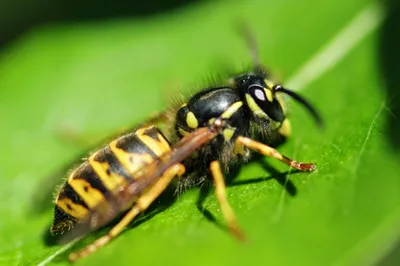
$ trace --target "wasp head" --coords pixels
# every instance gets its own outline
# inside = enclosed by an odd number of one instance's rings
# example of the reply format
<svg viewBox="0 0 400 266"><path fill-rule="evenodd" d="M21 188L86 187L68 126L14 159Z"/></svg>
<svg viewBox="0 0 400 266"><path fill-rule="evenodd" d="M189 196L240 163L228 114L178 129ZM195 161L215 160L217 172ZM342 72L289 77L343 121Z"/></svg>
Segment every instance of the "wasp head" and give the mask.
<svg viewBox="0 0 400 266"><path fill-rule="evenodd" d="M285 88L279 84L275 83L262 74L246 73L233 79L233 84L240 92L244 99L244 101L251 111L256 117L272 120L275 122L281 123L286 118L281 104L277 97L277 94L283 93L291 97L305 107L310 113L319 125L322 125L322 120L314 108L303 98L298 94Z"/></svg>

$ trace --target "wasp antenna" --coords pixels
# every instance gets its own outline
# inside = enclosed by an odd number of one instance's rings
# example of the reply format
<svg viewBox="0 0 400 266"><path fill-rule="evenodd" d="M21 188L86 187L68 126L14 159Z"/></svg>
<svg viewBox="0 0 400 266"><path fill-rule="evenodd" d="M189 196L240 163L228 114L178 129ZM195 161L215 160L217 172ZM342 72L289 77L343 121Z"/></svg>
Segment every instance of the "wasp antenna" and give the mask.
<svg viewBox="0 0 400 266"><path fill-rule="evenodd" d="M277 85L274 89L276 92L280 92L284 93L288 95L304 106L311 114L315 120L318 126L321 128L323 127L323 121L322 119L314 107L308 102L298 94L290 90L286 89L281 86Z"/></svg>
<svg viewBox="0 0 400 266"><path fill-rule="evenodd" d="M240 21L240 23L238 23L238 27L239 33L243 36L246 41L254 66L254 71L259 74L263 76L267 76L267 72L265 68L262 64L261 61L258 47L256 39L254 34L252 31L250 26L244 21Z"/></svg>

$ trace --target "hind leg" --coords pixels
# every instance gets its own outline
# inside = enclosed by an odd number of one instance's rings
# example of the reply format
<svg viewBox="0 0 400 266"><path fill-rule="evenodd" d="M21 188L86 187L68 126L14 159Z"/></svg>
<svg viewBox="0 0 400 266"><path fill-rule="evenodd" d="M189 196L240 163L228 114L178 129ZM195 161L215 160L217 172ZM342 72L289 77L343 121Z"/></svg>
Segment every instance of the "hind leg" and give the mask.
<svg viewBox="0 0 400 266"><path fill-rule="evenodd" d="M165 171L163 175L146 193L139 197L139 198L134 205L116 225L105 235L101 237L96 240L91 244L80 250L69 255L69 260L73 262L79 259L86 257L100 248L104 246L123 231L128 224L139 214L147 209L155 199L157 199L161 193L165 190L175 176L180 176L184 174L185 170L184 166L181 164L176 164Z"/></svg>

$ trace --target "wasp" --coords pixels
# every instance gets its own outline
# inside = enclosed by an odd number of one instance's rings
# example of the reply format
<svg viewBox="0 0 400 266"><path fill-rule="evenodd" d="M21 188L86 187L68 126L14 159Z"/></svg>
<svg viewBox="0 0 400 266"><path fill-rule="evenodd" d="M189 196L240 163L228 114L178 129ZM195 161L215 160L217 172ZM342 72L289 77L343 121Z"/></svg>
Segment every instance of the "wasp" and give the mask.
<svg viewBox="0 0 400 266"><path fill-rule="evenodd" d="M138 215L146 210L170 184L174 178L179 177L179 186L197 185L210 178L213 182L216 196L230 232L239 239L244 239L244 235L237 222L233 211L227 199L224 175L234 165L247 163L255 153L274 158L300 171L313 171L317 168L314 163L305 163L296 161L281 154L273 147L289 135L290 124L286 116L281 95L286 94L304 106L320 125L322 121L315 109L301 96L273 81L259 62L255 60L254 70L233 76L223 84L204 89L193 95L185 102L171 112L173 116L172 125L163 132L152 123L146 123L141 127L114 140L106 146L91 154L83 163L70 173L65 184L61 187L55 200L54 221L50 231L54 234L66 234L60 239L63 243L82 237L108 224L120 215L124 214L118 223L107 233L79 251L70 254L69 258L71 262L87 256L112 240Z"/></svg>

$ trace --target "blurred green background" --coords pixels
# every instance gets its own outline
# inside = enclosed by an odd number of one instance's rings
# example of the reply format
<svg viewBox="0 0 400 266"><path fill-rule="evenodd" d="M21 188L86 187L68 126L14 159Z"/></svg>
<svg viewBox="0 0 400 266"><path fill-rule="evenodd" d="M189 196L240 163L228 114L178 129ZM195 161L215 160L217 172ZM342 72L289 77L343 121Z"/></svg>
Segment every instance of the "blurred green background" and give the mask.
<svg viewBox="0 0 400 266"><path fill-rule="evenodd" d="M215 198L212 194L205 200L205 206L218 222L211 221L195 208L199 192L195 189L183 194L164 211L128 230L110 244L85 260L79 261L77 265L116 264L155 265L164 264L187 265L365 265L397 265L400 212L400 169L399 160L400 136L398 95L400 66L399 5L396 1L381 2L369 0L338 1L296 0L272 1L259 0L235 1L149 1L145 3L122 1L118 3L38 0L34 1L0 1L0 145L0 265L67 265L66 256L72 250L46 243L44 236L52 220L51 192L54 186L62 180L64 168L102 139L141 121L153 113L165 109L170 95L204 86L210 77L231 70L240 70L252 63L244 41L236 32L235 26L238 21L246 21L254 31L263 61L277 78L310 100L321 112L326 124L325 131L318 130L306 112L295 103L289 102L294 135L279 150L286 155L304 161L316 161L319 172L309 174L288 172L288 168L270 159L251 163L242 168L228 190L228 197L248 238L246 243L239 243L224 230L222 218ZM95 234L76 246L80 247L99 236ZM79 136L79 142L67 140L72 136Z"/></svg>

